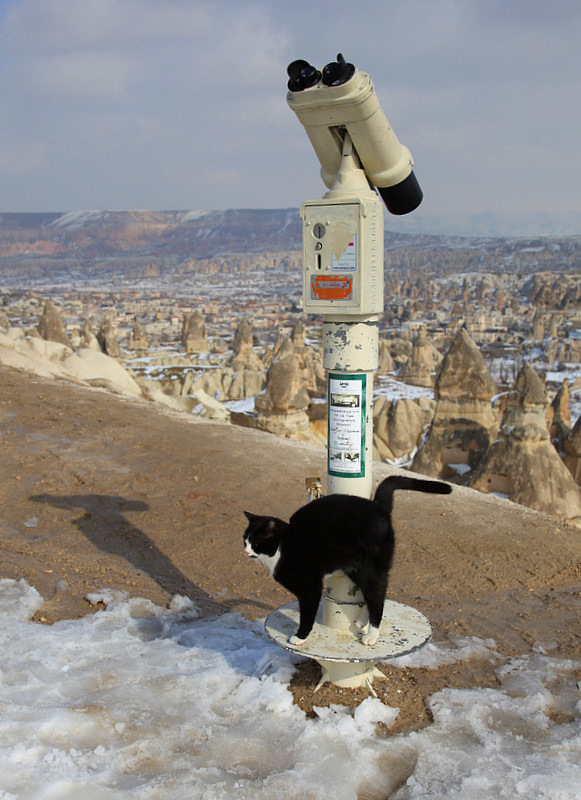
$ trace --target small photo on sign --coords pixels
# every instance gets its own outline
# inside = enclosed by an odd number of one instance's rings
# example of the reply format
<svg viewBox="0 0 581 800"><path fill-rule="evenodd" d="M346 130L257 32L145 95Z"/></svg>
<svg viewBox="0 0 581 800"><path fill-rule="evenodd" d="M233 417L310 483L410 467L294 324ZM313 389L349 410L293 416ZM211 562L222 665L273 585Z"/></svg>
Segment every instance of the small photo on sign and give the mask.
<svg viewBox="0 0 581 800"><path fill-rule="evenodd" d="M355 394L341 394L331 393L331 405L336 406L350 407L354 408L359 407L360 403L360 396Z"/></svg>

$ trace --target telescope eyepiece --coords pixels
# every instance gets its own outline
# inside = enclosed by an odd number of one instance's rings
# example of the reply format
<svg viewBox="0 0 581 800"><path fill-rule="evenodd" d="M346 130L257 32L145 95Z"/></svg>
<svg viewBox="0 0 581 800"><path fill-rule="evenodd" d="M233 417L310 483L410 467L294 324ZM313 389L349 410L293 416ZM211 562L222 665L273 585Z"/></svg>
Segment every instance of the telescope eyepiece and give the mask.
<svg viewBox="0 0 581 800"><path fill-rule="evenodd" d="M323 68L322 75L323 84L327 86L336 86L344 84L352 77L355 72L355 68L353 64L346 62L342 54L338 53L336 62L330 62Z"/></svg>
<svg viewBox="0 0 581 800"><path fill-rule="evenodd" d="M301 91L316 85L321 79L321 72L305 60L300 59L292 62L287 66L287 73L289 77L288 86L289 91L294 92Z"/></svg>

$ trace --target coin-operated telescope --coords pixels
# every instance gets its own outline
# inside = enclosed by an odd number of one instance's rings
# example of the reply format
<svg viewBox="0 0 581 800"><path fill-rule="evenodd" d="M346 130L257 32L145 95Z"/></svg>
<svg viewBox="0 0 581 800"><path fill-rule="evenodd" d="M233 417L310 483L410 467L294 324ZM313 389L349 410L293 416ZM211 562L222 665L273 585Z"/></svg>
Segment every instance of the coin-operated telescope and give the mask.
<svg viewBox="0 0 581 800"><path fill-rule="evenodd" d="M405 214L414 210L422 201L422 192L414 174L411 153L398 140L381 109L370 78L340 56L320 70L301 60L290 63L287 102L304 126L321 165L321 176L328 190L322 199L305 202L300 209L303 222L303 307L307 313L323 315L323 361L328 381L327 492L370 498L373 442L373 373L378 365L379 314L383 311L383 202L392 214ZM369 647L353 637L353 628L365 603L362 593L343 572L327 577L321 615L307 645L289 643L288 634L297 628L298 606L294 602L272 613L266 621L266 631L281 646L318 660L323 670L320 685L325 681L349 688L367 686L378 676L372 665L379 660L413 650L429 640L431 629L428 621L414 609L393 603L384 612L385 621L375 647Z"/></svg>
<svg viewBox="0 0 581 800"><path fill-rule="evenodd" d="M321 165L321 176L328 190L322 199L304 202L301 208L303 227L303 308L306 313L323 315L323 363L328 375L329 416L328 439L328 487L330 492L341 492L369 497L371 492L373 373L378 364L379 316L383 311L384 293L383 260L383 202L392 214L406 214L416 209L424 196L413 171L413 161L409 150L400 143L381 108L369 75L357 69L340 55L320 70L302 59L289 64L287 102L305 128Z"/></svg>
<svg viewBox="0 0 581 800"><path fill-rule="evenodd" d="M420 205L423 194L413 171L413 161L410 151L400 143L382 110L369 75L357 69L339 54L336 62L330 62L321 71L303 60L296 60L289 65L287 71L289 76L287 102L304 126L321 165L321 176L326 186L331 189L341 165L342 149L345 133L349 136L369 183L377 189L390 213L398 215L408 214Z"/></svg>
<svg viewBox="0 0 581 800"><path fill-rule="evenodd" d="M306 313L350 317L381 313L383 309L383 210L379 195L392 214L407 214L421 203L423 195L413 170L413 160L408 149L400 143L381 108L369 75L356 69L340 55L320 71L304 60L293 61L287 69L289 75L287 101L305 128L321 165L321 177L329 189L323 199L304 203L301 209L303 224L303 306Z"/></svg>

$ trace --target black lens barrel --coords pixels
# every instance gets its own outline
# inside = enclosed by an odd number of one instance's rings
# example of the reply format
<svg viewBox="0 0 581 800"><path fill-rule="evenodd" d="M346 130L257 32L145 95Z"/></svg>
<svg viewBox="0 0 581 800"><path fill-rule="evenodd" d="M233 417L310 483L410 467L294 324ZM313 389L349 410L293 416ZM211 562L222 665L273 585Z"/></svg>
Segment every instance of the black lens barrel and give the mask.
<svg viewBox="0 0 581 800"><path fill-rule="evenodd" d="M413 171L405 179L398 184L388 187L376 187L378 192L382 198L389 212L394 215L402 215L407 214L415 210L421 204L423 197L423 193L418 181Z"/></svg>

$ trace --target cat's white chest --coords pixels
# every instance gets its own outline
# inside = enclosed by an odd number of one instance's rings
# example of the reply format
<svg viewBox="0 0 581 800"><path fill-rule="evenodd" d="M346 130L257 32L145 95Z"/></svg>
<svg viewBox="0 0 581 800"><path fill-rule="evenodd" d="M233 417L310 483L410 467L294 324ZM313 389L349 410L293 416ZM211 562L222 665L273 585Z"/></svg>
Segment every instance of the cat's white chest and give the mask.
<svg viewBox="0 0 581 800"><path fill-rule="evenodd" d="M273 576L274 572L280 560L280 548L278 548L276 552L273 556L269 556L265 554L258 553L254 553L255 557L259 559L267 568Z"/></svg>

